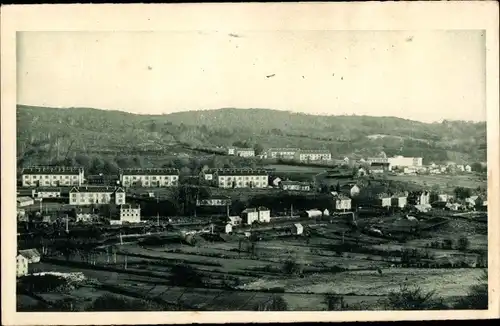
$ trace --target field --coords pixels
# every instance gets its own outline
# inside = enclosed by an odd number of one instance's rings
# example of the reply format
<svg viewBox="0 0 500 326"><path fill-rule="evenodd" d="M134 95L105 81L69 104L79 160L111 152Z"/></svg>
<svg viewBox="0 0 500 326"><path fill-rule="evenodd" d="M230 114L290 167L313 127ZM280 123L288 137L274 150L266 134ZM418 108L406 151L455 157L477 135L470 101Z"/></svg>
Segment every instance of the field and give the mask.
<svg viewBox="0 0 500 326"><path fill-rule="evenodd" d="M418 175L414 176L408 175L401 175L395 176L391 175L387 177L390 181L391 180L406 182L418 184L420 186L426 186L430 188L434 186L439 186L443 190L452 193L455 188L458 187L472 188L474 189L478 187L486 187L487 181L485 177L480 175L472 174L462 174L450 175L442 174L440 175Z"/></svg>
<svg viewBox="0 0 500 326"><path fill-rule="evenodd" d="M441 220L420 218L422 229L420 236L412 236L405 242L367 233L367 228L376 224L381 229L391 231L392 235L411 234L413 225L397 216L377 217L358 220L359 229L353 230L345 217L339 216L332 219L302 221L308 235L294 235L286 231L296 220L285 220L279 224L252 229L257 239L253 242L239 234L210 237L199 234L190 245L174 239L165 239L155 244L132 242L116 245L117 255L110 254L108 246L98 247L99 252L89 261L76 254L66 259L57 255L47 258L35 268L39 270L67 272L82 271L90 281L71 293L35 293L49 302L69 297L80 310L101 294L112 293L137 298L161 300L166 305L182 304L185 309L210 310L255 310L256 306L276 295L282 296L290 310L327 310L325 294L341 295L350 309L376 310L385 308L388 292L398 290L400 285L418 285L425 291L433 291L450 306L459 298L466 295L470 286L475 284L483 269L474 264L486 249L486 224L478 221L448 217ZM455 248L435 248L428 246L432 242L450 239L455 245L461 236L469 236L471 246L464 252ZM189 267L202 282L189 286L175 270L176 266ZM32 296L18 295L20 309L29 310L36 302ZM417 251L426 257L403 262L401 255L404 250Z"/></svg>

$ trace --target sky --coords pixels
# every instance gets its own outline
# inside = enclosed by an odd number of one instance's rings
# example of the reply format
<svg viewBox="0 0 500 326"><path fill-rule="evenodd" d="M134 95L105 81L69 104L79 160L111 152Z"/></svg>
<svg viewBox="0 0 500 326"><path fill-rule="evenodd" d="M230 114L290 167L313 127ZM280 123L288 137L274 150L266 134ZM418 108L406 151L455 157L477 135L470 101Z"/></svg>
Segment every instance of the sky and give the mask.
<svg viewBox="0 0 500 326"><path fill-rule="evenodd" d="M17 36L17 104L58 107L89 107L124 111L142 114L163 114L180 111L226 108L265 108L313 114L392 116L427 122L450 120L486 121L485 68L485 38L481 31L305 31L235 31L231 33L214 31L154 32L20 32Z"/></svg>

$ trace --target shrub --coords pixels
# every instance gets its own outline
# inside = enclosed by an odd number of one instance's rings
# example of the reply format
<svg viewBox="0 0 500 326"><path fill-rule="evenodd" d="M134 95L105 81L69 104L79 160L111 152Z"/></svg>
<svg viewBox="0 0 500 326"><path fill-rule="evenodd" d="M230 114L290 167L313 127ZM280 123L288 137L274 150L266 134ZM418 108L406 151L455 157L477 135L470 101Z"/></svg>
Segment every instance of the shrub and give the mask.
<svg viewBox="0 0 500 326"><path fill-rule="evenodd" d="M327 310L330 311L339 311L347 309L348 307L347 303L344 302L344 297L330 294L326 294L328 295L325 295L325 302L327 306Z"/></svg>
<svg viewBox="0 0 500 326"><path fill-rule="evenodd" d="M254 308L255 311L287 311L288 309L288 305L284 298L282 296L278 295L273 295L270 299L264 302L258 303Z"/></svg>
<svg viewBox="0 0 500 326"><path fill-rule="evenodd" d="M457 244L457 248L461 251L465 251L469 248L470 244L470 242L468 238L464 236L462 237L460 237Z"/></svg>
<svg viewBox="0 0 500 326"><path fill-rule="evenodd" d="M200 274L192 267L188 265L174 265L171 270L171 274L169 279L171 284L173 285L191 287L200 287L204 285L203 280Z"/></svg>
<svg viewBox="0 0 500 326"><path fill-rule="evenodd" d="M394 310L421 310L440 309L444 309L448 308L441 302L443 301L435 298L435 291L431 291L426 293L419 287L415 286L411 288L405 285L401 285L399 291L391 291L388 296L388 308Z"/></svg>
<svg viewBox="0 0 500 326"><path fill-rule="evenodd" d="M302 273L303 267L303 266L292 259L287 259L283 264L283 271L285 274L292 275L297 275Z"/></svg>
<svg viewBox="0 0 500 326"><path fill-rule="evenodd" d="M88 311L158 311L163 310L161 306L153 302L140 299L134 299L122 296L106 294L98 298L91 303L85 310Z"/></svg>

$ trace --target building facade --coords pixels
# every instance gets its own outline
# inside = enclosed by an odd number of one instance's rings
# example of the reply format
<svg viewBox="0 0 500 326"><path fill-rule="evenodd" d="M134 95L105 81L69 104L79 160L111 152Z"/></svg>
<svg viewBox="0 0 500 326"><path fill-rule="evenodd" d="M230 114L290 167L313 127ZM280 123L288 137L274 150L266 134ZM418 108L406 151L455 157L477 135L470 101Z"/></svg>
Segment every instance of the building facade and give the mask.
<svg viewBox="0 0 500 326"><path fill-rule="evenodd" d="M123 223L140 223L141 221L141 209L139 205L124 204L120 206L120 221Z"/></svg>
<svg viewBox="0 0 500 326"><path fill-rule="evenodd" d="M299 153L300 149L298 148L270 148L265 152L264 157L270 159L280 159L291 160L295 158L298 151Z"/></svg>
<svg viewBox="0 0 500 326"><path fill-rule="evenodd" d="M311 186L310 184L305 182L291 181L281 181L279 185L282 190L289 191L309 191L311 190Z"/></svg>
<svg viewBox="0 0 500 326"><path fill-rule="evenodd" d="M220 188L266 188L269 186L268 177L268 173L264 170L240 169L223 169L215 172L216 185Z"/></svg>
<svg viewBox="0 0 500 326"><path fill-rule="evenodd" d="M248 208L241 212L242 217L242 221L243 220L245 224L250 225L257 221L259 221L259 212L254 208Z"/></svg>
<svg viewBox="0 0 500 326"><path fill-rule="evenodd" d="M295 223L292 227L292 233L298 235L304 234L303 233L303 226L299 223Z"/></svg>
<svg viewBox="0 0 500 326"><path fill-rule="evenodd" d="M332 159L331 152L327 150L301 150L296 153L296 157L299 161L303 162L316 161L327 161Z"/></svg>
<svg viewBox="0 0 500 326"><path fill-rule="evenodd" d="M235 155L241 157L254 157L255 155L255 150L251 148L239 148L235 149Z"/></svg>
<svg viewBox="0 0 500 326"><path fill-rule="evenodd" d="M126 198L124 189L120 187L112 187L90 186L86 186L82 187L74 187L70 190L69 195L69 204L78 206L79 205L106 204L112 204L121 205L125 204Z"/></svg>
<svg viewBox="0 0 500 326"><path fill-rule="evenodd" d="M395 157L388 158L388 162L390 163L391 169L395 167L402 167L400 168L409 167L421 167L424 160L420 157L411 157L397 156L393 156Z"/></svg>
<svg viewBox="0 0 500 326"><path fill-rule="evenodd" d="M179 170L170 168L146 168L144 169L124 169L120 171L120 182L122 186L127 187L169 187L178 185L179 175Z"/></svg>
<svg viewBox="0 0 500 326"><path fill-rule="evenodd" d="M84 182L84 169L79 167L49 167L44 166L40 167L36 167L24 168L22 171L22 187L48 187L71 186L81 186Z"/></svg>
<svg viewBox="0 0 500 326"><path fill-rule="evenodd" d="M19 277L25 276L28 275L28 259L21 254L18 254L16 257L16 276Z"/></svg>
<svg viewBox="0 0 500 326"><path fill-rule="evenodd" d="M61 196L61 189L59 188L45 188L41 187L43 188L37 188L32 190L32 197L35 198L60 198Z"/></svg>
<svg viewBox="0 0 500 326"><path fill-rule="evenodd" d="M258 218L259 222L264 223L269 223L270 221L270 210L264 207L260 207L257 209L258 213Z"/></svg>

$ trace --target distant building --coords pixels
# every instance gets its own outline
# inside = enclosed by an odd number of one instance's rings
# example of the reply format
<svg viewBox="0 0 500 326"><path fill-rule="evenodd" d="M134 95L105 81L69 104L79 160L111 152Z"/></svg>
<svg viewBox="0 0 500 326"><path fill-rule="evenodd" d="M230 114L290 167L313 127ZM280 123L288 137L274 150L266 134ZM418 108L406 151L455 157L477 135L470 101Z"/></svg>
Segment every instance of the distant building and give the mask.
<svg viewBox="0 0 500 326"><path fill-rule="evenodd" d="M212 197L204 199L199 199L196 201L196 205L199 206L226 206L231 205L232 201L230 197L224 196L212 196Z"/></svg>
<svg viewBox="0 0 500 326"><path fill-rule="evenodd" d="M232 229L233 229L231 224L230 223L226 223L228 224L225 224L224 228L224 232L227 234L232 233Z"/></svg>
<svg viewBox="0 0 500 326"><path fill-rule="evenodd" d="M120 221L123 223L140 223L141 221L141 209L139 205L123 204L124 205L120 205Z"/></svg>
<svg viewBox="0 0 500 326"><path fill-rule="evenodd" d="M395 207L404 208L408 203L408 193L397 193L392 196L391 203L393 207Z"/></svg>
<svg viewBox="0 0 500 326"><path fill-rule="evenodd" d="M254 157L255 155L255 150L252 148L239 148L235 149L235 155L241 157Z"/></svg>
<svg viewBox="0 0 500 326"><path fill-rule="evenodd" d="M413 192L409 194L408 200L410 204L417 206L417 205L421 206L425 206L430 205L430 192L428 191L416 191L418 192Z"/></svg>
<svg viewBox="0 0 500 326"><path fill-rule="evenodd" d="M24 207L29 206L34 204L34 202L33 198L25 196L21 197L17 197L17 206L20 207Z"/></svg>
<svg viewBox="0 0 500 326"><path fill-rule="evenodd" d="M254 208L247 208L241 213L242 219L243 220L245 224L250 225L259 220L259 212Z"/></svg>
<svg viewBox="0 0 500 326"><path fill-rule="evenodd" d="M257 210L258 212L258 216L259 222L264 223L269 223L270 221L270 210L267 208L263 207L259 207Z"/></svg>
<svg viewBox="0 0 500 326"><path fill-rule="evenodd" d="M398 167L402 168L407 167L418 167L422 166L423 160L421 157L409 157L399 156L396 156L388 158L388 162L390 163L391 169L394 167Z"/></svg>
<svg viewBox="0 0 500 326"><path fill-rule="evenodd" d="M392 206L392 197L389 195L385 193L381 193L376 196L376 206L384 208L388 208Z"/></svg>
<svg viewBox="0 0 500 326"><path fill-rule="evenodd" d="M298 235L304 234L303 233L303 228L302 224L298 223L295 223L292 227L292 233Z"/></svg>
<svg viewBox="0 0 500 326"><path fill-rule="evenodd" d="M221 169L215 173L215 177L217 185L220 188L266 188L269 186L268 179L268 174L265 170L243 169Z"/></svg>
<svg viewBox="0 0 500 326"><path fill-rule="evenodd" d="M73 186L81 186L84 182L84 169L79 167L53 167L42 166L38 167L34 167L24 168L22 171L22 187L28 187L35 186L39 187L43 186L48 187Z"/></svg>
<svg viewBox="0 0 500 326"><path fill-rule="evenodd" d="M85 184L89 185L108 186L115 186L120 184L120 179L119 175L110 175L100 174L98 175L88 175L85 179Z"/></svg>
<svg viewBox="0 0 500 326"><path fill-rule="evenodd" d="M405 174L416 174L417 172L417 168L415 167L404 167L403 172Z"/></svg>
<svg viewBox="0 0 500 326"><path fill-rule="evenodd" d="M85 186L81 187L74 187L70 190L69 195L70 196L69 201L70 205L80 205L103 204L108 204L113 203L117 205L125 204L126 197L125 196L125 191L120 187L98 186Z"/></svg>
<svg viewBox="0 0 500 326"><path fill-rule="evenodd" d="M122 186L127 187L169 187L178 185L179 175L179 170L170 168L148 168L142 169L124 169L120 170L120 181Z"/></svg>
<svg viewBox="0 0 500 326"><path fill-rule="evenodd" d="M327 161L332 159L331 152L327 150L315 149L308 149L304 150L301 150L296 153L296 157L299 161L303 162L314 161Z"/></svg>
<svg viewBox="0 0 500 326"><path fill-rule="evenodd" d="M451 198L450 197L448 194L440 193L442 194L438 194L438 200L436 201L441 202L449 202L447 201Z"/></svg>
<svg viewBox="0 0 500 326"><path fill-rule="evenodd" d="M282 181L281 178L277 177L276 177L272 179L272 185L275 187L279 187Z"/></svg>
<svg viewBox="0 0 500 326"><path fill-rule="evenodd" d="M270 159L278 159L293 160L296 156L297 152L301 151L300 150L299 148L270 148L264 153L264 157Z"/></svg>
<svg viewBox="0 0 500 326"><path fill-rule="evenodd" d="M76 210L76 222L79 223L86 223L91 222L93 221L95 216L93 212L92 208L88 207L83 207Z"/></svg>
<svg viewBox="0 0 500 326"><path fill-rule="evenodd" d="M352 209L351 208L351 202L352 202L351 198L339 193L333 192L332 195L334 197L335 205L335 209L338 210L343 210L343 211Z"/></svg>
<svg viewBox="0 0 500 326"><path fill-rule="evenodd" d="M29 264L30 263L36 263L40 262L41 256L37 249L27 249L23 250L19 250L19 254L27 258Z"/></svg>
<svg viewBox="0 0 500 326"><path fill-rule="evenodd" d="M456 168L458 171L463 172L465 171L465 169L464 165L457 165Z"/></svg>
<svg viewBox="0 0 500 326"><path fill-rule="evenodd" d="M27 258L24 256L20 254L19 253L16 257L16 277L20 277L28 275L28 267L29 263Z"/></svg>
<svg viewBox="0 0 500 326"><path fill-rule="evenodd" d="M472 169L470 165L466 165L465 168L464 166L465 172L472 172Z"/></svg>
<svg viewBox="0 0 500 326"><path fill-rule="evenodd" d="M205 169L200 172L200 174L203 180L208 181L212 181L214 180L214 176L215 172L219 169Z"/></svg>
<svg viewBox="0 0 500 326"><path fill-rule="evenodd" d="M357 196L360 192L360 188L354 183L348 183L346 184L345 184L340 187L340 192L345 194L352 198L353 197Z"/></svg>
<svg viewBox="0 0 500 326"><path fill-rule="evenodd" d="M238 226L242 224L242 218L239 216L229 216L229 223L233 226Z"/></svg>
<svg viewBox="0 0 500 326"><path fill-rule="evenodd" d="M330 214L329 210L327 209L326 208L323 212L323 216L329 216Z"/></svg>
<svg viewBox="0 0 500 326"><path fill-rule="evenodd" d="M356 173L358 177L365 176L367 175L367 173L366 169L365 169L361 167L359 169L358 167L357 173Z"/></svg>
<svg viewBox="0 0 500 326"><path fill-rule="evenodd" d="M228 147L227 150L227 155L235 155L236 148L232 147Z"/></svg>
<svg viewBox="0 0 500 326"><path fill-rule="evenodd" d="M41 188L32 189L32 197L35 198L60 198L61 196L61 190L60 188L40 187Z"/></svg>
<svg viewBox="0 0 500 326"><path fill-rule="evenodd" d="M305 210L305 215L310 218L319 217L321 217L323 214L321 210L315 209Z"/></svg>
<svg viewBox="0 0 500 326"><path fill-rule="evenodd" d="M27 216L26 213L25 209L19 208L17 208L17 221L22 222L27 222L29 221Z"/></svg>
<svg viewBox="0 0 500 326"><path fill-rule="evenodd" d="M292 181L281 181L280 186L281 190L292 191L309 191L311 190L311 186L310 184L306 182Z"/></svg>

